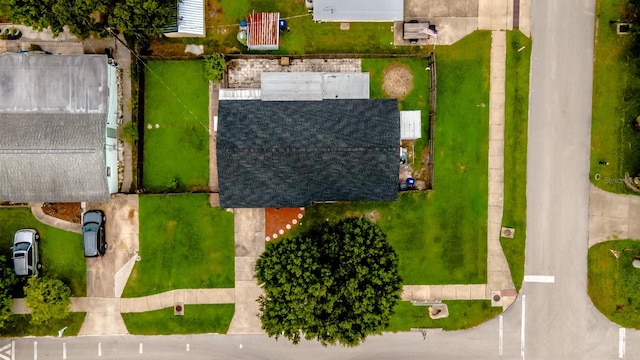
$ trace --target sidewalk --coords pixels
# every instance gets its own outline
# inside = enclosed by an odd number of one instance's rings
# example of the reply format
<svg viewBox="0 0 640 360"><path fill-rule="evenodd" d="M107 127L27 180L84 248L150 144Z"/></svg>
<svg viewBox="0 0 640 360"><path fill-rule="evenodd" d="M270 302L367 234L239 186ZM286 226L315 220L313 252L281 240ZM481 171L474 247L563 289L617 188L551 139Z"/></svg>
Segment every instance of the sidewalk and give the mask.
<svg viewBox="0 0 640 360"><path fill-rule="evenodd" d="M589 247L603 241L628 238L635 239L640 239L640 222L637 221L640 216L640 197L635 195L626 195L610 193L598 188L591 183L590 188L589 223Z"/></svg>
<svg viewBox="0 0 640 360"><path fill-rule="evenodd" d="M489 128L488 195L488 209L487 232L488 239L487 256L487 297L493 300L496 306L500 302L504 309L508 308L515 299L515 288L508 265L500 241L503 212L504 184L504 146L505 100L506 48L506 31L492 31L490 70Z"/></svg>
<svg viewBox="0 0 640 360"><path fill-rule="evenodd" d="M203 304L227 304L235 302L235 296L234 289L230 288L222 288L220 289L187 289L173 290L148 296L135 298L111 298L89 297L75 297L71 298L71 312L102 313L110 312L123 313L137 313L158 310L174 306L178 303L182 303L186 305ZM30 313L24 298L13 300L12 311L16 314L26 314Z"/></svg>

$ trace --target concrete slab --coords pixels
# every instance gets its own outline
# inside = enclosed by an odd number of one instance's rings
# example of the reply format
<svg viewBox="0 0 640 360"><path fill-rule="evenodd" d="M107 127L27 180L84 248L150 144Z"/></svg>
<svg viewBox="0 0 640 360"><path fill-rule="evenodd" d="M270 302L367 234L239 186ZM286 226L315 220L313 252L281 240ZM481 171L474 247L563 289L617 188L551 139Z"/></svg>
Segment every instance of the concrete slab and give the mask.
<svg viewBox="0 0 640 360"><path fill-rule="evenodd" d="M489 137L490 139L499 140L503 140L504 138L504 123L493 123L495 124L490 124L489 129Z"/></svg>
<svg viewBox="0 0 640 360"><path fill-rule="evenodd" d="M453 300L457 299L457 296L456 289L455 285L444 285L446 286L442 286L441 293L441 300Z"/></svg>
<svg viewBox="0 0 640 360"><path fill-rule="evenodd" d="M150 296L146 297L147 307L148 305L147 311L151 311L161 309L163 308L161 300L162 295L160 294L155 294Z"/></svg>
<svg viewBox="0 0 640 360"><path fill-rule="evenodd" d="M211 293L207 290L209 289L197 289L195 290L196 294L196 303L199 304L209 304L212 302Z"/></svg>
<svg viewBox="0 0 640 360"><path fill-rule="evenodd" d="M487 287L486 284L476 284L474 285L469 285L470 299L479 300L487 299L488 298L486 292Z"/></svg>
<svg viewBox="0 0 640 360"><path fill-rule="evenodd" d="M103 313L87 313L84 321L78 335L80 336L93 335L121 335L128 334L128 331L122 317L119 312L105 312Z"/></svg>
<svg viewBox="0 0 640 360"><path fill-rule="evenodd" d="M235 279L238 281L255 281L255 265L258 257L235 257Z"/></svg>
<svg viewBox="0 0 640 360"><path fill-rule="evenodd" d="M456 299L465 300L469 300L470 298L470 289L469 285L453 285L455 289L456 297Z"/></svg>
<svg viewBox="0 0 640 360"><path fill-rule="evenodd" d="M442 293L443 286L441 285L434 285L430 286L427 286L427 290L426 299L429 300L441 300L443 296Z"/></svg>

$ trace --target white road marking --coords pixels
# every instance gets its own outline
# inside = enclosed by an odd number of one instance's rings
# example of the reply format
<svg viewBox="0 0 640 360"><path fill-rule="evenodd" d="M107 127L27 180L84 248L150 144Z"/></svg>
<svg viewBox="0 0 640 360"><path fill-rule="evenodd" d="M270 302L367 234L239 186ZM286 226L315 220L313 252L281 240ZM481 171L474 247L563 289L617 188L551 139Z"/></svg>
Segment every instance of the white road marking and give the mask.
<svg viewBox="0 0 640 360"><path fill-rule="evenodd" d="M625 349L626 333L626 329L624 328L620 328L619 331L619 349L618 358L622 359L625 355Z"/></svg>
<svg viewBox="0 0 640 360"><path fill-rule="evenodd" d="M102 350L101 343L98 343L98 356L101 357L102 355Z"/></svg>
<svg viewBox="0 0 640 360"><path fill-rule="evenodd" d="M8 356L13 356L12 353L12 343L10 343L1 347L0 348L0 359L5 360L10 360L10 357ZM6 355L3 355L3 353L6 353Z"/></svg>
<svg viewBox="0 0 640 360"><path fill-rule="evenodd" d="M521 332L521 358L524 360L525 358L525 321L526 295L522 295L522 311Z"/></svg>
<svg viewBox="0 0 640 360"><path fill-rule="evenodd" d="M190 350L190 344L186 344L186 351L189 352Z"/></svg>
<svg viewBox="0 0 640 360"><path fill-rule="evenodd" d="M139 354L143 354L143 343L139 343Z"/></svg>
<svg viewBox="0 0 640 360"><path fill-rule="evenodd" d="M37 341L34 341L34 360L37 360L38 358L37 347L37 343L38 345Z"/></svg>
<svg viewBox="0 0 640 360"><path fill-rule="evenodd" d="M524 278L524 282L535 283L553 283L555 282L555 278L554 276L536 275L525 275Z"/></svg>
<svg viewBox="0 0 640 360"><path fill-rule="evenodd" d="M66 344L67 343L63 343L63 348L62 359L65 360L67 359Z"/></svg>
<svg viewBox="0 0 640 360"><path fill-rule="evenodd" d="M12 341L11 346L11 360L15 360L15 341Z"/></svg>
<svg viewBox="0 0 640 360"><path fill-rule="evenodd" d="M503 350L503 317L501 314L499 317L499 349L498 347L499 356L502 356Z"/></svg>

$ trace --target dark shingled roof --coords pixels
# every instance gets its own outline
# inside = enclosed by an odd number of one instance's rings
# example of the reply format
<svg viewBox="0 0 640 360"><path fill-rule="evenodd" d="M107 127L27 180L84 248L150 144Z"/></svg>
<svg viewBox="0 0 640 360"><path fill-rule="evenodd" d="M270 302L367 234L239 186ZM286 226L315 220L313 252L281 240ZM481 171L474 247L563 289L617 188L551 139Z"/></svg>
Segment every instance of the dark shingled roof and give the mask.
<svg viewBox="0 0 640 360"><path fill-rule="evenodd" d="M233 208L292 207L307 206L313 201L397 200L398 179L399 117L397 99L359 99L355 100L290 101L228 100L219 102L217 145L217 156L221 207Z"/></svg>

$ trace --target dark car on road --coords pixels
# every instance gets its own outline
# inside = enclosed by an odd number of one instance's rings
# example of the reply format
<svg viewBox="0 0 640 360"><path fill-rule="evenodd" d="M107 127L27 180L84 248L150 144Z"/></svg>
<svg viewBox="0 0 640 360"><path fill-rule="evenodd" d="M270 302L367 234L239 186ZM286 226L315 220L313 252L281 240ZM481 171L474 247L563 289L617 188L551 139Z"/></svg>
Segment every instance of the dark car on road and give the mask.
<svg viewBox="0 0 640 360"><path fill-rule="evenodd" d="M84 213L83 218L83 225L82 229L84 254L85 257L95 257L104 255L108 247L105 237L105 227L106 217L101 210L91 210Z"/></svg>
<svg viewBox="0 0 640 360"><path fill-rule="evenodd" d="M16 232L14 238L13 245L11 249L12 253L13 266L15 274L19 276L37 276L41 268L39 249L39 240L40 236L37 230L33 229L21 229Z"/></svg>

